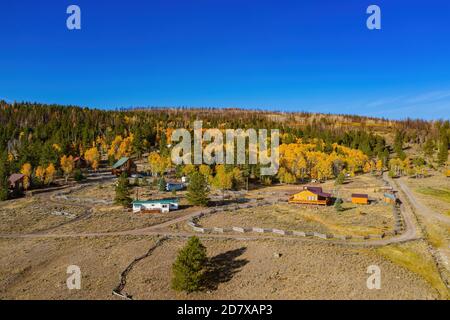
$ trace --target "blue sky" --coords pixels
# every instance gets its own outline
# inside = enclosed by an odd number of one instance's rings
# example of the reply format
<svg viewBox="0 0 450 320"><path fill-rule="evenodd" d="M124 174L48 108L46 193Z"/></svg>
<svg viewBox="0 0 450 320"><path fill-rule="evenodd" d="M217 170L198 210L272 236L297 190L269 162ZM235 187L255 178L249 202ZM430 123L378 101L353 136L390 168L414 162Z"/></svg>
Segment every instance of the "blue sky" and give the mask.
<svg viewBox="0 0 450 320"><path fill-rule="evenodd" d="M400 119L407 117L431 119L450 119L450 0L415 1L395 0L345 0L271 1L257 0L146 0L108 1L104 0L36 1L7 0L0 3L0 97L9 101L34 101L106 108L147 106L233 107L357 114ZM366 8L371 4L380 5L382 13L382 30L369 31L366 27ZM71 31L66 28L66 8L72 4L80 5L82 15L82 30Z"/></svg>

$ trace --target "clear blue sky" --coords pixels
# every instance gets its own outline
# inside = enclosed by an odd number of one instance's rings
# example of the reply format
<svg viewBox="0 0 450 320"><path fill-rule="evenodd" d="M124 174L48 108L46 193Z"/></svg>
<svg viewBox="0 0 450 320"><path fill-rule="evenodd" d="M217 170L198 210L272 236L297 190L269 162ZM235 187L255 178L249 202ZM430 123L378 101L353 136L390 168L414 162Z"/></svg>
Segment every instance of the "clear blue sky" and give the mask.
<svg viewBox="0 0 450 320"><path fill-rule="evenodd" d="M135 106L185 106L257 108L290 111L309 111L358 114L394 118L408 117L431 119L439 118L450 119L450 0L411 1L399 0L298 0L294 1L234 0L139 0L116 1L96 0L17 0L0 2L0 98L10 101L34 101L108 108ZM79 4L82 14L82 30L70 32L66 27L66 7L71 4ZM382 12L382 31L371 31L366 28L366 8L371 4L380 5Z"/></svg>

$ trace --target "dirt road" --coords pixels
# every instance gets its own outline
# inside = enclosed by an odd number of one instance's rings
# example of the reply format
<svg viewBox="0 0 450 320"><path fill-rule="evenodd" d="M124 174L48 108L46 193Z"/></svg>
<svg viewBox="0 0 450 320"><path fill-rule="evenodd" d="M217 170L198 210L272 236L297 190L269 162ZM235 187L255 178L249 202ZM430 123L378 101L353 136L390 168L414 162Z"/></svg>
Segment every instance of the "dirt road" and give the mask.
<svg viewBox="0 0 450 320"><path fill-rule="evenodd" d="M441 214L425 206L417 199L413 193L402 179L397 179L396 182L397 184L403 192L408 198L409 202L415 207L417 213L423 217L426 218L433 218L447 224L450 224L450 217Z"/></svg>

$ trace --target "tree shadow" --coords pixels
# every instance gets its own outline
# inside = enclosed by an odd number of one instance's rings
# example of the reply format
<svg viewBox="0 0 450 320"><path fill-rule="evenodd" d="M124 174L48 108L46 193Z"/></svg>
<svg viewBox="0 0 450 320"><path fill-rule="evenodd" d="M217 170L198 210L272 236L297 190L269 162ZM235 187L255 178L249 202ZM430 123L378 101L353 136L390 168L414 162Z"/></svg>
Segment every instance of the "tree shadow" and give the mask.
<svg viewBox="0 0 450 320"><path fill-rule="evenodd" d="M208 264L207 270L205 274L204 288L208 290L217 290L219 284L224 283L230 281L237 272L250 261L246 259L236 259L240 256L246 251L247 247L241 247L241 248L228 251L224 253L219 254L209 259Z"/></svg>

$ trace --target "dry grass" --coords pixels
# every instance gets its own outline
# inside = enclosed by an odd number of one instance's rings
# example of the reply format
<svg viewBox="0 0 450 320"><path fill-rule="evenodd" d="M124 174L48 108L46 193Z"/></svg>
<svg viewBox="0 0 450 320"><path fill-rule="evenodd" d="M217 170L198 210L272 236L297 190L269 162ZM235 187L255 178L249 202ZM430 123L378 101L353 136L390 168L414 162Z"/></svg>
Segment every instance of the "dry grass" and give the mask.
<svg viewBox="0 0 450 320"><path fill-rule="evenodd" d="M450 215L450 178L446 178L441 172L433 172L431 176L421 179L406 179L405 181L414 193L417 198L426 206L433 210L442 214Z"/></svg>
<svg viewBox="0 0 450 320"><path fill-rule="evenodd" d="M449 299L450 295L448 290L440 277L432 257L428 254L425 243L421 242L414 242L416 243L411 243L399 245L393 245L387 246L377 249L379 253L386 257L391 261L423 277L432 287L438 291L442 299Z"/></svg>
<svg viewBox="0 0 450 320"><path fill-rule="evenodd" d="M235 226L252 227L277 228L289 230L310 231L351 235L359 235L378 234L389 231L393 224L393 218L391 208L383 204L366 206L362 207L351 204L344 204L345 211L337 213L333 206L325 207L312 207L281 203L276 205L219 213L200 219L199 223L206 227L228 227Z"/></svg>
<svg viewBox="0 0 450 320"><path fill-rule="evenodd" d="M179 249L185 244L185 240L174 240L166 242L149 256L138 263L129 274L124 291L137 299L434 299L439 297L426 281L414 273L393 263L379 255L372 249L348 248L327 244L281 241L256 241L202 240L210 258L215 258L217 270L222 271L213 282L215 288L192 294L177 293L170 288L171 266ZM110 293L118 283L119 275L133 259L145 253L148 248L154 244L154 238L140 237L104 237L100 238L0 240L0 299L117 299ZM382 288L378 290L367 290L367 267L373 264L379 265L383 272ZM73 264L80 266L82 275L81 290L68 290L66 286L67 266ZM282 257L274 257L274 253L279 253Z"/></svg>

